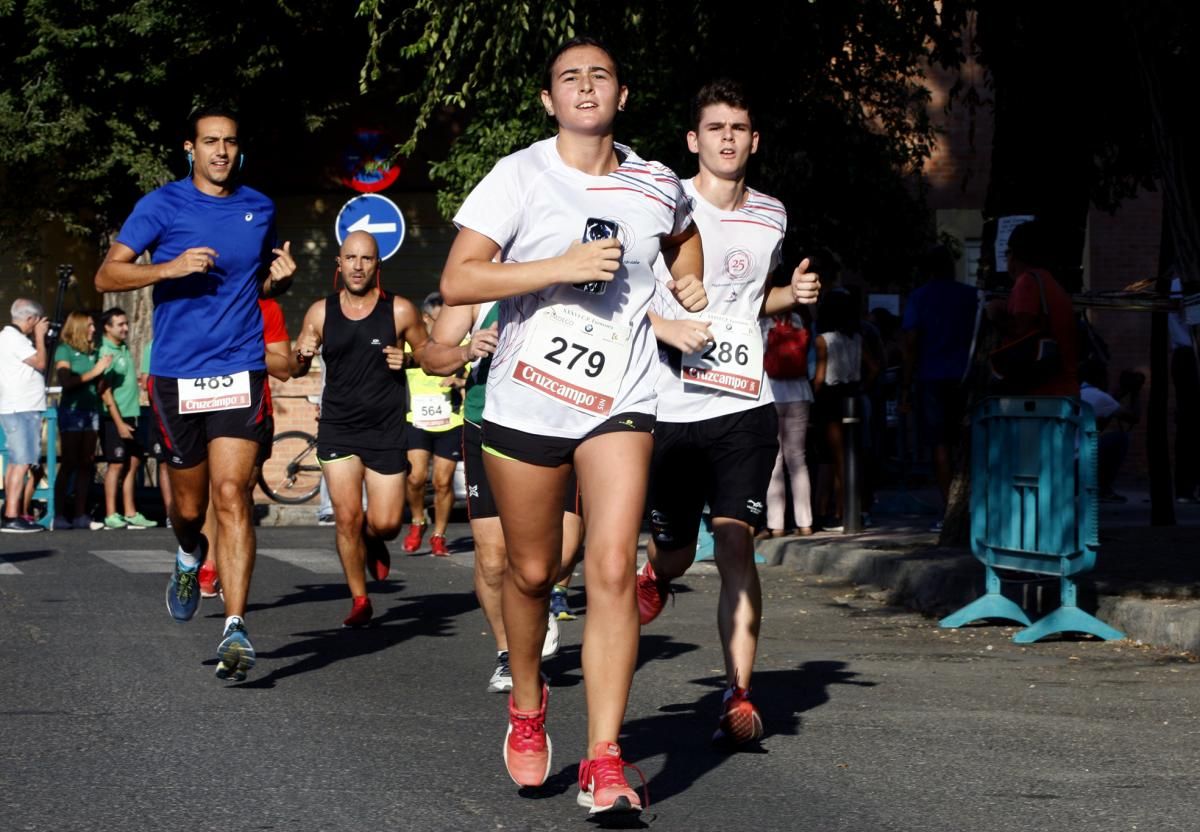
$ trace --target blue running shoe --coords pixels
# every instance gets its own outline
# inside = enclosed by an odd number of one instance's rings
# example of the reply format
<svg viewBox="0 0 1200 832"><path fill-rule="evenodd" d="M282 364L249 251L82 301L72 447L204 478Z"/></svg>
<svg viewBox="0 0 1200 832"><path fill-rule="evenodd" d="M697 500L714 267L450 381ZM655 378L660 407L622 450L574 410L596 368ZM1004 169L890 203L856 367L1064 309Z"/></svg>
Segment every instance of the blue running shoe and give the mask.
<svg viewBox="0 0 1200 832"><path fill-rule="evenodd" d="M191 569L183 569L176 558L175 565L166 590L166 603L169 614L178 622L183 623L192 619L197 611L201 600L201 594L198 578L199 568L207 556L208 542L205 536L201 535L197 565Z"/></svg>
<svg viewBox="0 0 1200 832"><path fill-rule="evenodd" d="M550 612L551 616L560 621L576 620L576 617L571 611L567 601L567 588L555 584L552 590L550 601Z"/></svg>
<svg viewBox="0 0 1200 832"><path fill-rule="evenodd" d="M244 623L241 618L236 618L225 630L223 639L218 647L217 654L219 661L215 673L217 678L240 682L245 680L248 672L254 665L256 661L255 651L249 639Z"/></svg>

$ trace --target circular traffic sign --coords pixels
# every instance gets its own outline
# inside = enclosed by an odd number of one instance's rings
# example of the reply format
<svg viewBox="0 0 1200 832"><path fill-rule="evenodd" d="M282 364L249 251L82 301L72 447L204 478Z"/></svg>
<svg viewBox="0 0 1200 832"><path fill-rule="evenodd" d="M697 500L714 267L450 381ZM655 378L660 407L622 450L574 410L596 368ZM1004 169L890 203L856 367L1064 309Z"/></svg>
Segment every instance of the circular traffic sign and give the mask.
<svg viewBox="0 0 1200 832"><path fill-rule="evenodd" d="M335 222L335 234L340 247L348 235L355 231L365 231L375 237L382 261L388 259L398 251L405 237L405 223L402 213L396 204L386 197L376 194L364 194L348 200L340 211Z"/></svg>

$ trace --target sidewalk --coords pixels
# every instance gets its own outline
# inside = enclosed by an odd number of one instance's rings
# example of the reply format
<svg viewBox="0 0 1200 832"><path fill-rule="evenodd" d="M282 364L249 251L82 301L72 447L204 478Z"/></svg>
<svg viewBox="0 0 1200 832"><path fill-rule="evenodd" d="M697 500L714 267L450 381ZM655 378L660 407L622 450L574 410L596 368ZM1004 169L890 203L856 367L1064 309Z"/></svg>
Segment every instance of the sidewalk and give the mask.
<svg viewBox="0 0 1200 832"><path fill-rule="evenodd" d="M1136 641L1200 654L1200 504L1177 504L1175 527L1150 527L1148 494L1129 490L1127 504L1101 504L1100 547L1095 571L1079 578L1080 605ZM859 534L821 533L805 538L782 538L760 542L756 550L772 565L783 565L804 573L839 578L885 590L888 602L939 618L958 609L983 593L983 567L966 548L939 548L936 534L927 531L932 515L875 515L876 525ZM1005 584L1005 593L1036 617L1054 608L1058 602L1058 580L1051 579Z"/></svg>

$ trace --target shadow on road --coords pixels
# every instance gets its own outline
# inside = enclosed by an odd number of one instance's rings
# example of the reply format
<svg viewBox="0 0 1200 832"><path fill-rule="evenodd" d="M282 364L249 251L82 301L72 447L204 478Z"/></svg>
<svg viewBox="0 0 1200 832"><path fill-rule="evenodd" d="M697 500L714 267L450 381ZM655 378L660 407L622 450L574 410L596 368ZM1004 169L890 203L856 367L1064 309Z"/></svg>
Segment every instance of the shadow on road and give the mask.
<svg viewBox="0 0 1200 832"><path fill-rule="evenodd" d="M715 676L692 681L712 689L697 701L663 706L658 714L626 723L622 746L626 759L636 760L665 754L663 770L646 784L652 802L659 803L684 791L728 759L729 753L713 746L710 739L715 729L726 682L724 678ZM764 744L744 748L741 753L769 753L769 747L776 738L798 735L802 720L800 715L829 701L829 687L836 685L874 686L876 682L855 680L858 674L848 670L845 661L813 661L792 670L760 671L754 674L754 700L764 719Z"/></svg>
<svg viewBox="0 0 1200 832"><path fill-rule="evenodd" d="M8 552L3 553L0 557L4 562L14 564L19 562L48 557L58 553L59 550L51 549L36 550Z"/></svg>
<svg viewBox="0 0 1200 832"><path fill-rule="evenodd" d="M478 608L474 592L462 592L420 596L409 599L399 606L390 608L374 619L371 626L362 630L328 629L293 634L301 638L275 650L258 654L258 660L292 661L263 676L234 687L246 689L272 688L281 680L300 674L322 669L338 661L379 652L416 637L445 637L453 635L451 626L453 618ZM216 664L214 659L205 664Z"/></svg>

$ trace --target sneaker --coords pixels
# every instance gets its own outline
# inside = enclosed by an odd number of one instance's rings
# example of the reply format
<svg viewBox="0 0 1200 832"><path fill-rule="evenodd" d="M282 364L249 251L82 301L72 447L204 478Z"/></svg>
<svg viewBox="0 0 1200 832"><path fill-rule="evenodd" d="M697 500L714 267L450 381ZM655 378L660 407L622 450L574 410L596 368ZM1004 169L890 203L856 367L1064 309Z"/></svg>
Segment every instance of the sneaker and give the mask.
<svg viewBox="0 0 1200 832"><path fill-rule="evenodd" d="M553 587L550 602L550 612L552 617L560 621L576 620L576 616L571 611L567 601L567 588L562 586L557 585Z"/></svg>
<svg viewBox="0 0 1200 832"><path fill-rule="evenodd" d="M198 573L198 581L202 598L207 598L216 597L220 592L218 575L215 565L210 561L206 559L200 566Z"/></svg>
<svg viewBox="0 0 1200 832"><path fill-rule="evenodd" d="M426 528L425 524L414 524L410 524L410 530L403 542L402 547L405 552L411 554L416 552L420 547Z"/></svg>
<svg viewBox="0 0 1200 832"><path fill-rule="evenodd" d="M201 600L201 595L197 573L207 556L208 540L201 534L197 566L189 570L181 567L176 557L173 571L166 590L166 605L171 616L180 623L188 621L195 615Z"/></svg>
<svg viewBox="0 0 1200 832"><path fill-rule="evenodd" d="M5 518L0 526L0 531L7 533L13 533L24 534L42 532L46 530L44 527L37 523L29 520L23 517Z"/></svg>
<svg viewBox="0 0 1200 832"><path fill-rule="evenodd" d="M636 590L640 624L643 626L653 621L664 609L667 597L670 592L669 581L663 581L658 578L650 562L648 560L643 568L637 573Z"/></svg>
<svg viewBox="0 0 1200 832"><path fill-rule="evenodd" d="M541 651L541 659L546 660L552 658L556 655L559 649L560 637L558 621L555 615L552 612L548 617L547 630Z"/></svg>
<svg viewBox="0 0 1200 832"><path fill-rule="evenodd" d="M70 530L76 528L74 521L63 515L56 515L53 524L53 530Z"/></svg>
<svg viewBox="0 0 1200 832"><path fill-rule="evenodd" d="M166 529L173 529L173 523L170 517L168 515L164 521Z"/></svg>
<svg viewBox="0 0 1200 832"><path fill-rule="evenodd" d="M508 650L499 652L495 666L487 687L487 692L492 693L510 692L512 688L512 680Z"/></svg>
<svg viewBox="0 0 1200 832"><path fill-rule="evenodd" d="M133 529L144 528L156 528L158 525L157 521L151 520L143 516L140 511L132 515L124 515L124 519L129 528Z"/></svg>
<svg viewBox="0 0 1200 832"><path fill-rule="evenodd" d="M343 628L359 628L366 627L370 623L373 616L373 609L370 600L368 596L353 597L352 610L348 616L343 622Z"/></svg>
<svg viewBox="0 0 1200 832"><path fill-rule="evenodd" d="M366 533L366 527L364 522L363 541L366 551L365 555L367 572L378 581L386 580L390 572L390 554L385 541Z"/></svg>
<svg viewBox="0 0 1200 832"><path fill-rule="evenodd" d="M74 529L89 530L94 530L98 528L103 528L103 524L92 520L91 515L83 514L74 518L73 525Z"/></svg>
<svg viewBox="0 0 1200 832"><path fill-rule="evenodd" d="M536 710L522 711L517 709L510 694L508 703L509 721L503 752L506 768L512 780L519 786L536 787L544 783L550 771L552 754L552 744L545 730L545 723L548 700L548 687L543 681L540 707Z"/></svg>
<svg viewBox="0 0 1200 832"><path fill-rule="evenodd" d="M729 687L725 693L723 703L723 712L717 729L712 738L713 743L724 743L732 745L740 745L756 741L763 736L763 726L760 714L749 698L749 690L738 687Z"/></svg>
<svg viewBox="0 0 1200 832"><path fill-rule="evenodd" d="M107 516L103 521L105 529L113 530L126 528L128 524L124 517L118 513L114 513Z"/></svg>
<svg viewBox="0 0 1200 832"><path fill-rule="evenodd" d="M431 554L435 556L444 557L448 556L449 552L447 548L446 539L445 535L439 534L435 534L430 537Z"/></svg>
<svg viewBox="0 0 1200 832"><path fill-rule="evenodd" d="M579 768L579 791L576 804L589 809L589 815L604 813L642 812L643 804L637 793L628 784L624 775L624 767L632 767L641 776L640 770L623 761L619 745L602 740L593 747L595 758L581 760Z"/></svg>
<svg viewBox="0 0 1200 832"><path fill-rule="evenodd" d="M223 639L217 649L218 663L215 673L218 679L240 682L245 680L247 673L255 665L256 655L247 633L243 620L236 617L225 629Z"/></svg>
<svg viewBox="0 0 1200 832"><path fill-rule="evenodd" d="M332 514L319 514L317 517L317 525L327 527L336 525L336 522Z"/></svg>

